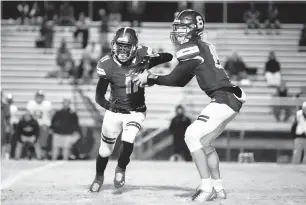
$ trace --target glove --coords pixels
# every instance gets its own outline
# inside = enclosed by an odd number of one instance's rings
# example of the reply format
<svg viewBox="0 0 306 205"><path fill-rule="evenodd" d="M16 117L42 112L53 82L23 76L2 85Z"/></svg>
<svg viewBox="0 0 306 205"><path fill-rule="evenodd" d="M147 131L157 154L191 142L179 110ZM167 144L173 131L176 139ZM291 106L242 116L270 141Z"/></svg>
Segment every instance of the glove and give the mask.
<svg viewBox="0 0 306 205"><path fill-rule="evenodd" d="M143 57L142 61L140 61L140 62L133 66L131 66L132 74L135 75L142 73L143 71L149 69L150 61L152 57L153 59L154 55L147 55Z"/></svg>
<svg viewBox="0 0 306 205"><path fill-rule="evenodd" d="M110 102L108 110L112 112L117 113L130 114L130 111L126 108L120 105L116 104L118 101L119 100L114 100L116 101Z"/></svg>

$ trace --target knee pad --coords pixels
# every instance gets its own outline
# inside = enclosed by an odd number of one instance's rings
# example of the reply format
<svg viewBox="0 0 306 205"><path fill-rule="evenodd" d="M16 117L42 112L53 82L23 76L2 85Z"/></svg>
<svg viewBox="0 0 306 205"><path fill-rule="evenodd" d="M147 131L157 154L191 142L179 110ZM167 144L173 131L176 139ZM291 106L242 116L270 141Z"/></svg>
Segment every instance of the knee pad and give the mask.
<svg viewBox="0 0 306 205"><path fill-rule="evenodd" d="M128 142L130 143L134 143L134 141L138 132L139 132L139 128L135 126L131 126L127 125L122 134L122 141Z"/></svg>
<svg viewBox="0 0 306 205"><path fill-rule="evenodd" d="M101 144L99 148L99 155L104 158L107 157L109 157L112 153L114 146L115 145L111 145L111 146L106 144L102 141L101 140Z"/></svg>
<svg viewBox="0 0 306 205"><path fill-rule="evenodd" d="M207 155L215 151L215 148L210 145L206 146L203 146L203 149L206 155Z"/></svg>
<svg viewBox="0 0 306 205"><path fill-rule="evenodd" d="M188 148L191 153L198 150L202 148L202 145L200 141L200 136L199 138L195 130L196 127L194 123L187 128L187 129L185 133L185 141Z"/></svg>

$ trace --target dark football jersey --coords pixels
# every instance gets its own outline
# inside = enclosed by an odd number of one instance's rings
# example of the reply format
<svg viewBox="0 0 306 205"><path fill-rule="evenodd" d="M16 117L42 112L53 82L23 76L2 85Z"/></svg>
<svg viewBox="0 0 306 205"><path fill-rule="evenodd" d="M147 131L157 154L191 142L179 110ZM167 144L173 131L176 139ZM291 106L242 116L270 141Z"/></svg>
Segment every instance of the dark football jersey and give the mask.
<svg viewBox="0 0 306 205"><path fill-rule="evenodd" d="M204 91L209 95L214 91L222 87L232 87L233 85L230 80L226 72L223 68L217 55L214 45L211 44L200 39L195 40L184 44L182 44L179 48L176 54L178 60L182 62L187 61L191 59L197 59L201 61L201 63L191 70L194 75L195 75L200 88Z"/></svg>
<svg viewBox="0 0 306 205"><path fill-rule="evenodd" d="M110 101L120 105L125 108L132 111L146 111L145 98L145 93L144 88L139 87L132 81L134 76L132 72L134 68L133 67L143 60L144 55L152 55L153 52L151 48L143 46L139 46L137 51L136 56L132 61L130 65L126 66L117 61L115 57L110 54L105 56L101 59L99 61L97 65L97 72L98 76L102 78L106 78L109 82L111 87L111 92Z"/></svg>

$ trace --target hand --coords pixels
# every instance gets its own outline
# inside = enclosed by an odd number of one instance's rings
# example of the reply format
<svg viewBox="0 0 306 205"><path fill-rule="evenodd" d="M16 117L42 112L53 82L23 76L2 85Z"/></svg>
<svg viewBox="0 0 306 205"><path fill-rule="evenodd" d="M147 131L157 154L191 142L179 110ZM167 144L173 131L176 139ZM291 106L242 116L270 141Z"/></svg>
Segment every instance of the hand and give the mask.
<svg viewBox="0 0 306 205"><path fill-rule="evenodd" d="M133 81L136 85L140 87L144 87L147 83L149 74L150 74L148 70L144 70L144 72L140 74L137 75L133 80Z"/></svg>

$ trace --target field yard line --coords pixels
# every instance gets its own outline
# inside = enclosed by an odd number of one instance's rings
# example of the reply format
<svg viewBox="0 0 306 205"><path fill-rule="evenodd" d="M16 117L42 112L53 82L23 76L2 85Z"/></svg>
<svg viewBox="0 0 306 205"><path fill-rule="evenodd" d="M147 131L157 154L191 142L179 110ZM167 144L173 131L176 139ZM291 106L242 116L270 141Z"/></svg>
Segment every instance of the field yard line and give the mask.
<svg viewBox="0 0 306 205"><path fill-rule="evenodd" d="M2 182L1 185L1 190L9 188L17 181L21 179L34 174L38 172L52 168L60 165L64 163L64 161L60 161L58 162L52 162L40 167L28 170L23 171L11 177L9 177Z"/></svg>

